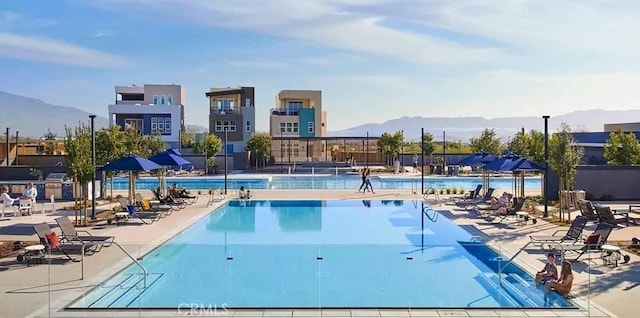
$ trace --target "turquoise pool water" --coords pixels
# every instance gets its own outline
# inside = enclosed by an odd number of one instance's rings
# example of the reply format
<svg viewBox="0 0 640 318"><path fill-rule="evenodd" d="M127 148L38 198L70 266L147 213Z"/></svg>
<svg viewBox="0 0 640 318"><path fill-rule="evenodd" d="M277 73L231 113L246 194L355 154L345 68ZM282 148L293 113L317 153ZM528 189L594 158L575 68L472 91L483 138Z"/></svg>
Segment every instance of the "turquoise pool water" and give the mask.
<svg viewBox="0 0 640 318"><path fill-rule="evenodd" d="M358 189L361 183L361 178L357 176L275 176L260 178L228 178L228 188L236 189L242 186L251 189ZM480 177L426 177L424 184L424 189L433 188L439 189L448 188L471 190L483 182ZM181 187L185 187L189 189L215 189L224 187L224 179L220 177L181 177L177 178L166 178L169 185L176 183ZM373 177L372 182L374 189L420 189L421 178L417 177ZM509 177L490 178L490 186L497 189L512 189L513 179ZM155 189L158 185L158 179L153 177L146 177L136 180L136 189ZM539 177L525 178L525 190L541 190L541 182ZM128 178L114 178L113 183L113 189L124 190L128 189Z"/></svg>
<svg viewBox="0 0 640 318"><path fill-rule="evenodd" d="M68 308L188 308L187 304L223 308L456 308L573 307L571 303L554 293L547 294L535 286L531 277L513 264L497 270L505 264L494 250L474 240L472 236L441 214L427 207L423 212L421 204L414 201L279 201L230 201L147 255L141 261L149 273L145 286L139 266L132 265L104 282L71 304Z"/></svg>

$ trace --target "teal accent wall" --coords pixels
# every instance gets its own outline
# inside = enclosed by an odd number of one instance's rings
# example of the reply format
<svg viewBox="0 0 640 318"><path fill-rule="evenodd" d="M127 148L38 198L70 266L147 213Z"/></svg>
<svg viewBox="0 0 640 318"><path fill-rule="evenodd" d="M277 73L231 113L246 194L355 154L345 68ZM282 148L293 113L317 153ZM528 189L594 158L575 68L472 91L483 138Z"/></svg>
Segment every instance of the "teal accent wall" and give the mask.
<svg viewBox="0 0 640 318"><path fill-rule="evenodd" d="M314 127L314 132L309 134L308 127L309 122L315 123L315 110L312 108L304 108L299 110L299 133L300 137L316 137L315 130L315 124Z"/></svg>

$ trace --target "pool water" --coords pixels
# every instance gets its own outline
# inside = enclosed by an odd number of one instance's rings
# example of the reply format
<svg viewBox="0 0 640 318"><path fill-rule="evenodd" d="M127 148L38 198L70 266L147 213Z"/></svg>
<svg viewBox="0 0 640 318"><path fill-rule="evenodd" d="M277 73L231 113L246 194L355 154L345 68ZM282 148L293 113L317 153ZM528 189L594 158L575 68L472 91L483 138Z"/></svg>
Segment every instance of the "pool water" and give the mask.
<svg viewBox="0 0 640 318"><path fill-rule="evenodd" d="M241 186L251 189L358 189L361 184L361 178L357 176L272 176L261 178L232 177L228 178L228 188L237 189ZM424 189L432 188L439 189L463 189L467 191L474 189L477 185L482 183L482 179L478 177L426 177L424 183ZM224 187L224 177L179 177L177 178L167 178L167 184L171 185L175 183L181 188L194 189L218 189ZM421 177L377 177L373 176L372 181L374 189L421 189ZM489 179L489 186L498 189L511 189L513 185L513 179L509 177L498 177ZM136 180L136 189L144 190L155 189L158 185L158 178L152 177L144 177ZM541 187L540 177L526 177L524 186L525 190L540 191ZM113 178L113 189L120 190L128 190L128 178Z"/></svg>
<svg viewBox="0 0 640 318"><path fill-rule="evenodd" d="M546 293L533 283L533 278L515 265L506 265L497 252L474 239L471 235L438 212L415 201L304 200L246 201L233 200L227 203L145 256L141 262L149 272L145 285L140 267L132 265L101 284L71 304L69 308L183 308L190 304L223 308L504 308L575 307L556 293Z"/></svg>

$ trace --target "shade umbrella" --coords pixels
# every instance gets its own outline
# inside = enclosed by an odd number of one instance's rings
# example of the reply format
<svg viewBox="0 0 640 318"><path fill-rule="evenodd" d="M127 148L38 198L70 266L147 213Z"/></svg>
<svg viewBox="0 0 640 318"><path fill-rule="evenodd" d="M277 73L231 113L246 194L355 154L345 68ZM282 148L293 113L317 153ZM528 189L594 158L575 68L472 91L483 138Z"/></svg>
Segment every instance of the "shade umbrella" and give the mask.
<svg viewBox="0 0 640 318"><path fill-rule="evenodd" d="M490 171L503 172L507 171L512 172L517 163L523 158L521 157L509 152L505 152L502 157L500 157L489 163L485 165L485 168ZM515 179L515 173L514 176L514 181L512 191L515 195L517 192L517 182Z"/></svg>
<svg viewBox="0 0 640 318"><path fill-rule="evenodd" d="M179 152L174 149L169 149L149 158L149 160L154 162L162 166L178 166L180 167L186 165L190 165L191 163L179 155ZM164 177L164 169L161 174L159 174L161 186L161 189L166 189L166 180Z"/></svg>
<svg viewBox="0 0 640 318"><path fill-rule="evenodd" d="M486 192L489 186L489 180L488 175L485 170L485 165L495 160L497 158L493 155L485 152L477 152L465 157L457 163L461 166L483 166L482 173L482 179L483 193L487 193Z"/></svg>
<svg viewBox="0 0 640 318"><path fill-rule="evenodd" d="M521 196L524 197L524 176L525 172L540 171L544 170L544 168L538 164L527 159L523 157L519 161L515 163L511 170L515 172L520 174L521 178L520 186L521 192Z"/></svg>
<svg viewBox="0 0 640 318"><path fill-rule="evenodd" d="M128 195L129 202L133 202L133 192L135 192L135 182L133 174L134 171L147 171L159 169L162 167L156 163L152 161L139 156L133 154L129 154L124 157L111 162L100 169L103 171L129 171L129 191Z"/></svg>

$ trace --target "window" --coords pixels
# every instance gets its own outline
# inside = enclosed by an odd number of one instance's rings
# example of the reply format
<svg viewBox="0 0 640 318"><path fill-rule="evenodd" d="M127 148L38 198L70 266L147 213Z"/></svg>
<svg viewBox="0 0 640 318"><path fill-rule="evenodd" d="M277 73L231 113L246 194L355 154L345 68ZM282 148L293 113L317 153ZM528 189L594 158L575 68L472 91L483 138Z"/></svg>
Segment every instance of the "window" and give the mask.
<svg viewBox="0 0 640 318"><path fill-rule="evenodd" d="M246 123L246 132L251 132L251 123L252 122L248 121Z"/></svg>
<svg viewBox="0 0 640 318"><path fill-rule="evenodd" d="M143 123L142 119L125 119L124 121L125 125L125 129L130 129L128 128L132 127L139 131L142 131Z"/></svg>
<svg viewBox="0 0 640 318"><path fill-rule="evenodd" d="M173 99L172 95L168 95L167 98L167 104L169 105L173 105Z"/></svg>
<svg viewBox="0 0 640 318"><path fill-rule="evenodd" d="M308 133L314 133L314 123L312 122L308 122Z"/></svg>
<svg viewBox="0 0 640 318"><path fill-rule="evenodd" d="M287 115L294 115L298 113L300 109L304 108L303 107L303 102L301 101L288 101L287 104Z"/></svg>
<svg viewBox="0 0 640 318"><path fill-rule="evenodd" d="M251 105L251 100L250 98L246 98L245 101L245 107L250 107Z"/></svg>
<svg viewBox="0 0 640 318"><path fill-rule="evenodd" d="M234 108L234 100L232 99L218 99L217 103L218 113L224 114L227 113L232 113Z"/></svg>
<svg viewBox="0 0 640 318"><path fill-rule="evenodd" d="M153 132L157 131L158 127L157 122L158 124L158 117L152 117L151 120L151 131Z"/></svg>
<svg viewBox="0 0 640 318"><path fill-rule="evenodd" d="M160 117L158 120L157 131L162 134L163 134L164 130L164 118Z"/></svg>
<svg viewBox="0 0 640 318"><path fill-rule="evenodd" d="M286 132L288 133L292 133L293 131L293 123L289 123L291 122L287 123L286 124Z"/></svg>
<svg viewBox="0 0 640 318"><path fill-rule="evenodd" d="M299 133L299 123L293 123L293 133Z"/></svg>
<svg viewBox="0 0 640 318"><path fill-rule="evenodd" d="M280 125L280 132L282 133L286 132L286 127L285 123L281 122Z"/></svg>
<svg viewBox="0 0 640 318"><path fill-rule="evenodd" d="M166 117L164 118L165 124L164 134L169 135L171 135L171 117Z"/></svg>
<svg viewBox="0 0 640 318"><path fill-rule="evenodd" d="M216 121L215 126L215 132L224 132L226 128L227 132L235 132L236 130L236 125L235 121L231 121L225 120L223 121Z"/></svg>
<svg viewBox="0 0 640 318"><path fill-rule="evenodd" d="M162 95L160 97L160 103L161 105L165 105L165 97L166 96Z"/></svg>
<svg viewBox="0 0 640 318"><path fill-rule="evenodd" d="M153 104L156 105L158 104L158 97L159 96L155 95L153 97Z"/></svg>

